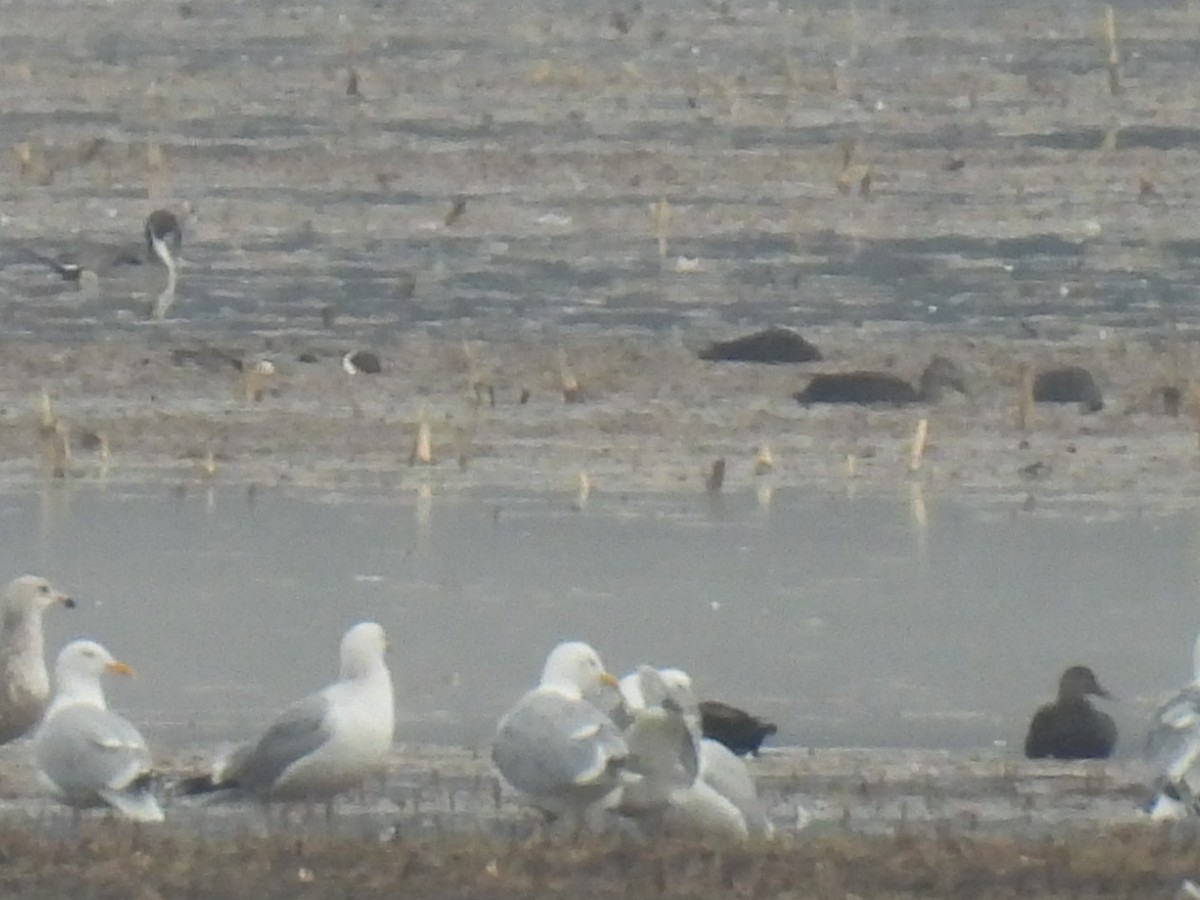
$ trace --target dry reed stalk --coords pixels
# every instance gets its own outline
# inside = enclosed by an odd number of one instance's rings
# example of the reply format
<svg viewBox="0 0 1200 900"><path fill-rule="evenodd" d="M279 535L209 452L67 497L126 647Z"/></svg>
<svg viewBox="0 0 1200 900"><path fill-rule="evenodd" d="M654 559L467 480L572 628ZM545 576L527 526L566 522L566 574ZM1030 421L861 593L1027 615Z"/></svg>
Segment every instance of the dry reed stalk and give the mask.
<svg viewBox="0 0 1200 900"><path fill-rule="evenodd" d="M1033 391L1035 375L1033 367L1029 362L1022 362L1018 370L1018 396L1016 420L1017 429L1022 432L1028 432L1032 427L1034 416L1034 402Z"/></svg>
<svg viewBox="0 0 1200 900"><path fill-rule="evenodd" d="M460 194L452 199L451 206L444 218L444 225L447 227L451 226L461 218L465 213L467 206L467 198Z"/></svg>
<svg viewBox="0 0 1200 900"><path fill-rule="evenodd" d="M557 356L560 387L565 403L578 403L583 401L583 393L577 378L569 364L565 350L560 348Z"/></svg>
<svg viewBox="0 0 1200 900"><path fill-rule="evenodd" d="M835 178L835 184L839 192L845 194L849 194L853 178L852 174L854 157L857 147L857 141L852 138L846 138L839 143L840 166Z"/></svg>
<svg viewBox="0 0 1200 900"><path fill-rule="evenodd" d="M55 478L64 478L71 467L72 460L70 446L70 426L62 420L56 420L51 428L42 441L42 453L49 474Z"/></svg>
<svg viewBox="0 0 1200 900"><path fill-rule="evenodd" d="M574 510L581 510L586 507L590 497L591 489L590 479L586 470L581 469L578 474L576 495L572 504Z"/></svg>
<svg viewBox="0 0 1200 900"><path fill-rule="evenodd" d="M1122 91L1120 80L1120 56L1117 44L1117 36L1114 9L1112 5L1106 5L1103 23L1103 36L1106 47L1107 57L1106 61L1110 94L1117 97Z"/></svg>
<svg viewBox="0 0 1200 900"><path fill-rule="evenodd" d="M147 191L150 199L158 199L166 194L167 163L166 154L157 142L150 142L147 146L146 155L147 177Z"/></svg>
<svg viewBox="0 0 1200 900"><path fill-rule="evenodd" d="M409 458L409 465L432 465L434 460L432 452L431 429L428 419L427 409L422 407L419 414L417 431Z"/></svg>
<svg viewBox="0 0 1200 900"><path fill-rule="evenodd" d="M920 469L927 444L928 430L928 419L923 417L918 422L912 440L907 466L909 473L916 473Z"/></svg>
<svg viewBox="0 0 1200 900"><path fill-rule="evenodd" d="M17 161L19 179L23 183L44 186L53 183L55 173L48 161L45 153L40 144L24 141L14 146L14 155Z"/></svg>
<svg viewBox="0 0 1200 900"><path fill-rule="evenodd" d="M53 408L52 400L47 389L43 388L40 395L39 435L45 438L54 430L57 418Z"/></svg>
<svg viewBox="0 0 1200 900"><path fill-rule="evenodd" d="M211 448L206 450L204 457L197 463L198 472L203 476L210 479L215 477L218 468L215 453Z"/></svg>
<svg viewBox="0 0 1200 900"><path fill-rule="evenodd" d="M754 470L755 474L761 476L767 474L773 470L775 464L772 452L769 445L764 444L757 451L754 461Z"/></svg>
<svg viewBox="0 0 1200 900"><path fill-rule="evenodd" d="M652 204L651 209L659 257L665 259L668 253L668 242L672 213L670 205L666 198L662 197L657 203Z"/></svg>
<svg viewBox="0 0 1200 900"><path fill-rule="evenodd" d="M720 493L723 487L726 471L726 461L723 457L715 460L711 466L706 479L706 491L710 494L715 494Z"/></svg>
<svg viewBox="0 0 1200 900"><path fill-rule="evenodd" d="M844 473L847 478L855 478L857 475L857 455L853 452L847 452L845 456L843 465Z"/></svg>

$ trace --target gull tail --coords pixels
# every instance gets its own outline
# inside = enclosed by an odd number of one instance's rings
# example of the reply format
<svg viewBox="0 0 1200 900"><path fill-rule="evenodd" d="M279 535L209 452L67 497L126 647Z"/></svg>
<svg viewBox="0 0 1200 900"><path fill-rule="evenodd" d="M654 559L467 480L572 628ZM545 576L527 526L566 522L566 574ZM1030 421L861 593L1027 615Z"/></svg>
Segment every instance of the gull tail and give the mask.
<svg viewBox="0 0 1200 900"><path fill-rule="evenodd" d="M98 792L104 800L128 819L138 822L154 823L165 821L164 813L153 791L153 778L148 774L122 789L104 789Z"/></svg>

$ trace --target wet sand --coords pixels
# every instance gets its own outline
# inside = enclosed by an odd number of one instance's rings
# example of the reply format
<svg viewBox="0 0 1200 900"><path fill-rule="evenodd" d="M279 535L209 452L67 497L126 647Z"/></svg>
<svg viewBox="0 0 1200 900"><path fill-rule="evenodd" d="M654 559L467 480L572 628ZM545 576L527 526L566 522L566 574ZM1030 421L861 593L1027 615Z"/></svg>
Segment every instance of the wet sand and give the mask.
<svg viewBox="0 0 1200 900"><path fill-rule="evenodd" d="M1027 430L1017 428L1018 373L1011 361L1022 345L1006 339L926 333L913 327L832 327L805 330L827 353L827 361L786 367L702 362L675 336L577 334L548 346L542 339L465 342L415 333L397 338L384 355L384 374L348 376L340 369L342 346L322 336L228 338L217 343L187 338L145 340L134 336L87 344L10 343L0 364L0 475L11 485L40 482L59 466L65 477L184 485L215 479L236 484L458 491L483 487L576 493L583 472L592 489L613 494L704 491L712 462L726 459L725 491L747 491L786 487L895 493L919 489L1035 510L1041 501L1150 512L1189 508L1195 502L1196 426L1191 416L1167 417L1153 393L1164 358L1154 343L1131 334L1093 345L1063 342L1025 355L1091 365L1107 391L1105 410L1087 415L1072 405L1039 404ZM973 394L913 408L802 407L789 397L810 372L874 366L916 377L918 361L936 352L949 354L969 371ZM71 459L60 467L52 450L56 438L40 435L40 390L45 387L72 447ZM583 394L582 402L566 403L559 382L557 348L563 348ZM929 419L928 445L918 471L910 471L910 451L917 422ZM261 377L236 370L229 360L271 359L276 374ZM432 462L413 461L420 420L430 424ZM765 446L774 460L768 472L757 474L754 457Z"/></svg>

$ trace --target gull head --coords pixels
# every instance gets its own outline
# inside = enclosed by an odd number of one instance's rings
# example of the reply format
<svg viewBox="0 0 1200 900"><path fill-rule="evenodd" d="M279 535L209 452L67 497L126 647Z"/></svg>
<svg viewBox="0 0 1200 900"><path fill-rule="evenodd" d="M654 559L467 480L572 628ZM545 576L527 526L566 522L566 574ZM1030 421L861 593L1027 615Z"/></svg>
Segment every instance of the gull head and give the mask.
<svg viewBox="0 0 1200 900"><path fill-rule="evenodd" d="M569 641L558 644L548 656L541 677L541 686L568 690L572 694L590 694L604 687L616 687L619 681L606 670L596 650L586 643L575 641Z"/></svg>
<svg viewBox="0 0 1200 900"><path fill-rule="evenodd" d="M134 671L131 666L114 658L108 650L97 642L89 640L77 640L65 646L59 653L55 668L56 679L61 684L67 681L89 681L98 682L101 676L107 673L126 675L133 675Z"/></svg>
<svg viewBox="0 0 1200 900"><path fill-rule="evenodd" d="M340 648L341 672L342 678L355 678L365 675L383 664L388 642L385 631L377 622L361 622L351 627L343 636Z"/></svg>
<svg viewBox="0 0 1200 900"><path fill-rule="evenodd" d="M30 575L24 575L10 582L5 592L5 601L6 609L11 612L29 613L35 611L40 612L54 605L60 604L69 608L75 607L75 601L67 595L54 589L45 577Z"/></svg>

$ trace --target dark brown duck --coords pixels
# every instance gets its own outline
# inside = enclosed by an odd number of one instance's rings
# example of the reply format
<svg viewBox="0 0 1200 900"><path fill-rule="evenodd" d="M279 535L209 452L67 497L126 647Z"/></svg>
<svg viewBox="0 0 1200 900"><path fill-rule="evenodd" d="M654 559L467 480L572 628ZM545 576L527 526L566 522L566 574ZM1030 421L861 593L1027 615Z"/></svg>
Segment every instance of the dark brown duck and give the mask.
<svg viewBox="0 0 1200 900"><path fill-rule="evenodd" d="M822 358L818 348L805 339L795 329L779 326L773 326L758 332L725 341L713 342L698 353L699 358L708 361L752 362L769 364L800 363L818 360Z"/></svg>
<svg viewBox="0 0 1200 900"><path fill-rule="evenodd" d="M703 736L718 741L737 755L758 754L763 740L777 732L776 725L721 701L707 700L700 702L701 726Z"/></svg>
<svg viewBox="0 0 1200 900"><path fill-rule="evenodd" d="M1086 368L1079 366L1067 366L1041 370L1036 374L1033 385L1033 399L1038 402L1059 403L1079 403L1084 410L1094 412L1101 410L1103 406L1102 394L1091 372Z"/></svg>
<svg viewBox="0 0 1200 900"><path fill-rule="evenodd" d="M893 374L875 371L857 371L814 375L804 390L793 394L794 398L802 404L827 403L870 405L904 405L922 402L937 402L948 388L967 395L966 379L961 367L946 357L935 354L923 371L917 386Z"/></svg>
<svg viewBox="0 0 1200 900"><path fill-rule="evenodd" d="M1113 751L1117 738L1117 729L1112 717L1092 706L1087 699L1088 695L1110 698L1110 694L1101 687L1090 667L1076 665L1066 669L1061 677L1057 699L1040 707L1032 718L1025 742L1025 754L1028 759L1051 758L1067 760L1108 758Z"/></svg>

